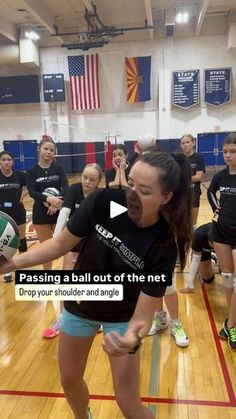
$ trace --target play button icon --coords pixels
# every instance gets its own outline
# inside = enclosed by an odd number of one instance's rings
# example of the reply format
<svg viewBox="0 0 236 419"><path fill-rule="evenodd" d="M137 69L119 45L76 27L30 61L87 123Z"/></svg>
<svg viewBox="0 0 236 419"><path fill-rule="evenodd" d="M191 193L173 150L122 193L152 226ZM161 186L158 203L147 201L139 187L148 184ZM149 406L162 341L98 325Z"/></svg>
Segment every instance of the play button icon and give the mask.
<svg viewBox="0 0 236 419"><path fill-rule="evenodd" d="M117 188L107 188L95 190L91 195L91 197L95 196L94 205L94 209L93 211L95 224L102 226L108 231L117 236L134 228L138 225L142 215L142 204L140 199L136 193L130 187L124 187L123 189ZM93 223L93 219L91 219L91 224Z"/></svg>
<svg viewBox="0 0 236 419"><path fill-rule="evenodd" d="M114 218L122 214L128 210L125 206L121 205L116 202L111 200L110 203L110 218Z"/></svg>

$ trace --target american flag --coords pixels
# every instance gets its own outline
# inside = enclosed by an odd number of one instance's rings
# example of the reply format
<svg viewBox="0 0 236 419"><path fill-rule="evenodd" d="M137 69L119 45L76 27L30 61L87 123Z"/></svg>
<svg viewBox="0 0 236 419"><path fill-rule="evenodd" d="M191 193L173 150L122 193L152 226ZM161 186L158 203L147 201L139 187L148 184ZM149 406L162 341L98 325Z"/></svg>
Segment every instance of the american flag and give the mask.
<svg viewBox="0 0 236 419"><path fill-rule="evenodd" d="M98 54L93 54L95 55L68 56L68 60L70 81L70 86L72 106L72 110L80 110L95 109L100 108L99 78L98 65Z"/></svg>

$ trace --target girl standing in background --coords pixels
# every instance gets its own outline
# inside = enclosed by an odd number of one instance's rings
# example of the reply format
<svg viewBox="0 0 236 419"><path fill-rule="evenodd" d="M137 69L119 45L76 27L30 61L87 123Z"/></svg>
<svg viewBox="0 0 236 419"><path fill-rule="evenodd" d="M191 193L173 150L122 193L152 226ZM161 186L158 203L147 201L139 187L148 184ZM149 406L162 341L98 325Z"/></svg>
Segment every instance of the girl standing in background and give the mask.
<svg viewBox="0 0 236 419"><path fill-rule="evenodd" d="M212 222L212 238L214 247L219 263L221 270L221 275L226 297L228 308L228 317L223 324L223 328L219 333L219 337L228 339L228 345L232 351L236 351L236 133L231 133L225 139L223 143L223 156L227 167L215 174L208 189L208 199L214 214ZM216 193L220 193L219 200Z"/></svg>
<svg viewBox="0 0 236 419"><path fill-rule="evenodd" d="M112 147L112 160L113 168L111 169L106 170L105 175L106 183L106 187L123 186L128 186L127 180L130 169L130 167L127 161L128 155L127 156L127 151L124 145L122 144L117 144Z"/></svg>
<svg viewBox="0 0 236 419"><path fill-rule="evenodd" d="M32 219L39 241L42 242L52 237L59 211L63 202L63 199L68 190L68 182L63 168L54 162L56 150L56 145L50 136L44 136L39 145L39 160L37 164L27 171L27 185L30 196L34 199L34 202L32 214ZM46 188L55 188L58 192L58 196L45 195L44 193ZM50 270L52 266L52 261L43 265L45 270Z"/></svg>
<svg viewBox="0 0 236 419"><path fill-rule="evenodd" d="M14 161L14 157L7 151L2 151L0 154L0 210L7 214L15 221L18 226L20 235L20 240L19 251L22 252L27 251L26 232L26 211L22 201L24 197L28 193L26 187L26 177L24 173L19 171L13 170ZM9 273L4 276L4 282L12 282L12 275L13 274Z"/></svg>
<svg viewBox="0 0 236 419"><path fill-rule="evenodd" d="M184 134L181 138L180 143L180 147L183 152L188 159L191 167L192 175L192 188L193 192L192 209L192 221L193 229L196 229L197 225L197 221L199 210L200 204L201 186L201 181L203 174L205 171L205 166L204 159L202 155L194 151L195 145L195 141L194 137L190 134Z"/></svg>

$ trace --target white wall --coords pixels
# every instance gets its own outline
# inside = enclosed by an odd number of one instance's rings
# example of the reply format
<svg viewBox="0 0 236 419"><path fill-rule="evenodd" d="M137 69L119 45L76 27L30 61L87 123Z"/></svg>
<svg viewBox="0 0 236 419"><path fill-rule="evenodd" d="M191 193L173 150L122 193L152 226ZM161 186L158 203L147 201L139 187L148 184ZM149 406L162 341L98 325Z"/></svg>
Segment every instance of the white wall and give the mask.
<svg viewBox="0 0 236 419"><path fill-rule="evenodd" d="M236 97L235 92L236 74L236 52L227 52L227 35L193 38L172 38L165 40L159 40L124 43L113 42L101 49L88 51L91 53L99 52L100 66L100 73L101 109L94 111L71 111L70 106L67 56L82 54L79 50L71 51L61 48L49 48L40 50L41 73L64 73L66 82L66 102L54 104L43 103L30 105L0 105L0 139L15 139L17 134L22 134L25 139L38 138L46 131L54 136L57 141L78 141L103 140L109 131L120 139L134 139L143 131L150 131L158 138L173 138L180 137L184 132L189 132L195 135L200 132L210 132L215 130L218 125L222 131L236 130ZM124 61L125 56L138 56L141 55L152 55L152 99L148 102L136 104L126 104L126 85ZM183 110L171 107L171 72L175 70L196 69L200 69L201 101L200 105L189 110ZM203 68L232 67L232 102L217 109L203 104ZM22 74L15 67L10 69L10 75ZM1 75L8 75L5 68L5 74L1 70Z"/></svg>

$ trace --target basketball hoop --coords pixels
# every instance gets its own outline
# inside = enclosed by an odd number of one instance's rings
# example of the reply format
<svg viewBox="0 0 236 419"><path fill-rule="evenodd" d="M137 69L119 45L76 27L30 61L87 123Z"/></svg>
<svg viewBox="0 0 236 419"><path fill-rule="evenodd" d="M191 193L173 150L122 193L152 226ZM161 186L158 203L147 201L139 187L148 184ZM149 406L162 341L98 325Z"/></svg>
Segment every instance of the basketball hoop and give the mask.
<svg viewBox="0 0 236 419"><path fill-rule="evenodd" d="M79 38L81 43L86 43L88 39L88 34L84 32L80 32L79 34Z"/></svg>
<svg viewBox="0 0 236 419"><path fill-rule="evenodd" d="M86 29L88 29L87 26L83 25L80 26L79 34L79 38L81 43L86 43L88 41L90 34L90 32Z"/></svg>

